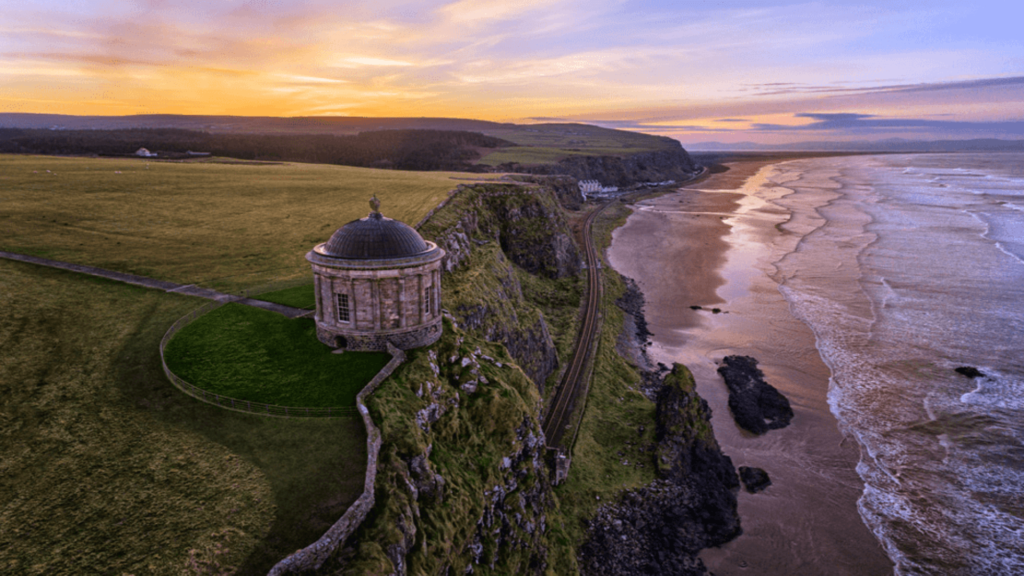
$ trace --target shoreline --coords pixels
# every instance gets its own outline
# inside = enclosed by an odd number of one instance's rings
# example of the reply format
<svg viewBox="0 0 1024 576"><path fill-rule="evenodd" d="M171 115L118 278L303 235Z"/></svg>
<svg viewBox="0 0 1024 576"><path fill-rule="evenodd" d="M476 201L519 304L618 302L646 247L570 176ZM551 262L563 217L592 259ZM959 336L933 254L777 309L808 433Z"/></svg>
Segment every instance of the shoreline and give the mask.
<svg viewBox="0 0 1024 576"><path fill-rule="evenodd" d="M712 406L714 431L723 450L738 465L765 467L775 484L764 493L739 495L744 534L719 548L705 550L700 556L710 571L723 576L746 573L752 567L760 574L822 573L843 574L891 574L893 566L861 519L856 504L864 487L854 469L860 456L856 443L846 442L826 401L830 372L818 356L812 332L791 314L775 283L765 273L765 247L784 235L776 225L787 221L789 215L778 206L756 200L748 194L767 182L776 165L801 156L744 160L728 164L731 168L671 193L638 201L625 224L616 230L607 252L611 266L622 275L635 280L646 301L645 314L652 335L648 349L652 364L679 362L690 367L697 381L697 391ZM728 394L715 368L726 354L751 355L761 361L767 380L788 397L798 413L792 426L755 438L737 428L727 406ZM788 343L780 347L769 342L780 338Z"/></svg>

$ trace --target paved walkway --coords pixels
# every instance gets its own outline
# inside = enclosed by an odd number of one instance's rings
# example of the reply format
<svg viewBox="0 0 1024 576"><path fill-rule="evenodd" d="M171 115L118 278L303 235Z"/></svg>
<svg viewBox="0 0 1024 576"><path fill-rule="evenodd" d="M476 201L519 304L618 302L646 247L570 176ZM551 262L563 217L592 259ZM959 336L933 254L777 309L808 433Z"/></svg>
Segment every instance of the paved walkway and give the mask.
<svg viewBox="0 0 1024 576"><path fill-rule="evenodd" d="M183 294L223 302L232 302L255 307L281 314L289 318L295 318L314 313L313 311L295 308L260 300L227 294L193 285L183 285L136 275L118 272L90 266L59 261L38 257L8 252L0 251L1 258L101 277L125 283L166 292Z"/></svg>

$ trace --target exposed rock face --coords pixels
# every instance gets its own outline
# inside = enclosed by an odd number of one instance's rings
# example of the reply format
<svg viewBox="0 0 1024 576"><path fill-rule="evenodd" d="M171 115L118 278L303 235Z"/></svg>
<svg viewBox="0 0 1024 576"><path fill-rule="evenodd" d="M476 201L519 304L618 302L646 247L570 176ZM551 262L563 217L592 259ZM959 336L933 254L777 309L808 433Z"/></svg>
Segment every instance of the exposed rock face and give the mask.
<svg viewBox="0 0 1024 576"><path fill-rule="evenodd" d="M544 186L553 192L561 206L567 209L577 211L583 206L584 198L580 190L577 178L569 176L551 176L535 175L531 176L521 175L512 175L508 177L515 181L535 183Z"/></svg>
<svg viewBox="0 0 1024 576"><path fill-rule="evenodd" d="M508 184L488 184L463 188L420 230L447 251L442 266L445 271L445 299L452 303L451 313L462 328L474 331L488 340L504 344L520 366L542 391L545 381L559 366L557 350L542 312L525 298L518 274L523 271L550 279L559 279L578 275L582 267L582 258L552 191L532 185ZM471 269L485 271L487 277L476 274L471 285L460 277L460 272ZM458 298L449 285L459 290L475 291L472 297Z"/></svg>
<svg viewBox="0 0 1024 576"><path fill-rule="evenodd" d="M650 344L650 333L643 311L645 301L644 296L638 285L633 279L620 275L626 286L626 290L620 298L616 301L616 305L625 312L623 327L623 333L617 343L617 350L619 354L641 368L650 369L653 365L647 354L647 348Z"/></svg>
<svg viewBox="0 0 1024 576"><path fill-rule="evenodd" d="M765 489L771 485L771 481L766 471L760 468L740 466L739 469L739 475L745 489L750 493L756 493Z"/></svg>
<svg viewBox="0 0 1024 576"><path fill-rule="evenodd" d="M372 396L367 407L380 424L383 442L377 466L374 509L340 553L321 572L356 575L468 574L477 573L539 575L548 568L548 515L556 505L543 456L545 443L538 419L539 396L533 385L506 354L506 349L448 324L441 339L429 348L410 352L408 359Z"/></svg>
<svg viewBox="0 0 1024 576"><path fill-rule="evenodd" d="M750 432L760 435L772 429L783 428L789 424L794 414L789 402L777 389L764 381L763 372L757 368L757 362L754 358L745 356L728 356L723 359L723 364L718 369L730 391L728 405L738 426Z"/></svg>
<svg viewBox="0 0 1024 576"><path fill-rule="evenodd" d="M526 171L536 174L563 174L579 179L596 179L605 185L626 186L640 182L656 182L668 180L683 180L698 172L699 167L677 141L672 148L658 151L644 152L624 157L612 156L570 156L553 165L528 166L512 165L502 165L498 169L509 171Z"/></svg>
<svg viewBox="0 0 1024 576"><path fill-rule="evenodd" d="M485 565L493 571L504 549L535 549L527 564L533 573L542 574L546 565L546 549L538 544L539 538L547 529L546 511L553 505L549 484L542 479L546 472L543 461L545 443L542 436L535 433L529 420L524 420L516 430L517 449L503 458L499 465L501 473L499 482L484 492L485 500L483 512L477 521L475 534L469 548L472 552L474 565ZM527 479L532 480L527 484L522 484Z"/></svg>
<svg viewBox="0 0 1024 576"><path fill-rule="evenodd" d="M425 226L420 230L447 251L443 266L446 271L456 270L470 256L474 236L497 240L510 260L528 272L542 275L549 278L562 278L579 273L582 267L582 257L572 238L568 225L550 190L531 189L508 184L504 185L481 185L460 191L461 198L448 204L449 211L459 211L457 222L443 229L436 229L432 226Z"/></svg>
<svg viewBox="0 0 1024 576"><path fill-rule="evenodd" d="M646 487L626 492L618 503L602 506L589 526L588 539L579 550L580 572L586 576L609 575L633 576L662 574L683 575L700 575L708 573L696 555L701 549L725 543L741 533L735 492L739 484L731 459L720 451L710 426L710 409L694 390L692 377L684 366L676 365L659 392L657 404L657 438L656 459L660 478Z"/></svg>

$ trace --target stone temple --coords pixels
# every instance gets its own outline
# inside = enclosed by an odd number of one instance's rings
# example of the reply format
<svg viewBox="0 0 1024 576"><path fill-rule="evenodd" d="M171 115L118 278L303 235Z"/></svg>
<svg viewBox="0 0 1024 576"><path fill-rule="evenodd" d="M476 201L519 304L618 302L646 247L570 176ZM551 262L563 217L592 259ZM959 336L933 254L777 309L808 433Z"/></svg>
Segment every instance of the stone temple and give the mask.
<svg viewBox="0 0 1024 576"><path fill-rule="evenodd" d="M366 217L349 223L336 230L327 242L315 246L306 256L312 267L315 283L317 336L322 342L336 348L357 351L383 351L388 343L403 350L429 345L439 339L442 330L440 274L440 264L445 252L434 243L424 240L415 229L399 221L385 217L379 212L380 202L374 197L371 201L372 212Z"/></svg>

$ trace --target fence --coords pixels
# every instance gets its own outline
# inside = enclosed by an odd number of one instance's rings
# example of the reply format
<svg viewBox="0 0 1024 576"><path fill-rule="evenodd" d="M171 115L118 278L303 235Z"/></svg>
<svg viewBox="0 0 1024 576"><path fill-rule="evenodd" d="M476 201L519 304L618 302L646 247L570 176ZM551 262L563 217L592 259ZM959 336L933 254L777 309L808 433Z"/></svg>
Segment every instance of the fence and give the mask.
<svg viewBox="0 0 1024 576"><path fill-rule="evenodd" d="M159 349L164 373L174 386L184 393L199 400L225 409L266 416L285 417L354 417L359 413L356 407L291 407L268 404L233 398L210 392L192 384L173 373L167 364L164 350L175 334L199 317L218 308L227 302L212 301L176 320L167 331L161 341Z"/></svg>

